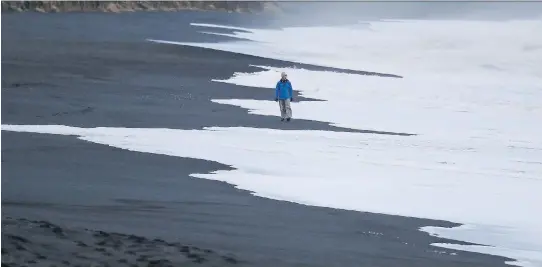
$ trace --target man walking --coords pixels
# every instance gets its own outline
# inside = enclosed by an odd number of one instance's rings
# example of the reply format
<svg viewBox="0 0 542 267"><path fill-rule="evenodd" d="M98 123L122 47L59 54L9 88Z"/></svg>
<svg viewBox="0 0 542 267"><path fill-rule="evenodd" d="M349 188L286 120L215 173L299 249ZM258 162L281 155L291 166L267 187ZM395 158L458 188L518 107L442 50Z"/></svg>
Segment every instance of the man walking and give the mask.
<svg viewBox="0 0 542 267"><path fill-rule="evenodd" d="M293 90L292 86L290 82L287 78L287 74L284 72L281 73L281 78L276 86L275 101L278 101L281 113L281 121L285 120L290 121L292 116L292 112L291 108L290 101L293 101Z"/></svg>

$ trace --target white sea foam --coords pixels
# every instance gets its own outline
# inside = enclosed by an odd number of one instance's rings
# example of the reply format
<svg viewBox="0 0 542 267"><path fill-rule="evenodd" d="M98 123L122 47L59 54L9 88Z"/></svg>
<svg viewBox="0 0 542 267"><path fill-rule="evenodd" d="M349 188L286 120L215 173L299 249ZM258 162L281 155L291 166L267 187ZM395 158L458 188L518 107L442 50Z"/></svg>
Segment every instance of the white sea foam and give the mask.
<svg viewBox="0 0 542 267"><path fill-rule="evenodd" d="M422 230L442 236L494 246L488 247L453 245L454 248L512 257L524 266L542 264L542 221L538 193L542 188L542 127L539 122L542 118L542 67L542 34L542 21L410 21L373 22L341 28L329 27L300 27L277 30L250 29L225 35L250 40L215 44L177 43L258 56L333 67L373 71L403 75L403 80L326 72L265 67L265 71L257 73L238 73L230 79L216 81L256 87L272 88L280 71L287 71L295 87L303 96L326 100L326 102L302 102L293 104L295 117L330 122L338 126L360 129L415 133L419 136L395 139L387 149L376 149L382 153L381 163L397 171L401 169L398 165L418 166L415 170L383 174L394 181L406 181L411 185L420 185L417 181L426 175L446 184L439 189L433 185L397 194L395 199L416 209L424 202L427 208L420 212L405 209L397 204L384 208L375 203L384 201L390 189L383 187L377 191L383 194L370 201L370 208L358 204L344 204L343 208L354 205L353 209L450 220L468 224L469 232L463 227L451 229L427 227ZM269 101L216 99L215 102L243 107L256 114L276 115L276 103ZM423 188L436 194L422 196L423 201L417 202ZM529 188L514 187L528 180ZM320 205L331 206L332 201L327 199ZM369 158L374 159L375 150L371 150Z"/></svg>
<svg viewBox="0 0 542 267"><path fill-rule="evenodd" d="M217 28L222 29L237 30L246 31L250 31L250 29L248 28L238 27L234 26L222 25L213 24L201 23L192 23L189 25L201 27Z"/></svg>
<svg viewBox="0 0 542 267"><path fill-rule="evenodd" d="M370 26L299 28L278 30L246 29L230 35L251 40L213 44L174 43L334 67L393 73L406 77L399 79L296 69L286 69L295 88L305 96L327 101L293 103L294 117L324 121L350 128L413 133L417 136L395 136L317 131L289 131L243 128L211 128L202 130L98 128L86 129L68 127L3 125L3 130L75 135L89 141L137 151L211 160L231 165L238 169L192 176L229 182L260 196L320 206L455 221L466 225L451 229L425 227L420 230L444 237L478 243L490 247L435 244L439 246L511 257L523 266L542 266L542 132L540 100L542 96L542 34L542 21L485 22L481 21L373 21ZM228 80L215 81L266 88L273 87L282 68L265 67L258 73L238 73ZM253 113L277 116L278 106L272 101L214 99L218 103L241 106Z"/></svg>
<svg viewBox="0 0 542 267"><path fill-rule="evenodd" d="M542 21L513 21L495 22L473 21L410 21L389 21L361 23L352 27L294 27L282 29L258 29L236 28L244 31L224 35L252 41L245 41L218 43L202 43L172 42L177 44L218 49L233 52L333 67L408 75L417 74L448 74L456 76L460 74L467 75L492 77L496 72L502 74L531 74L542 75L542 69L538 66L542 59L540 37L542 30ZM211 23L204 27L214 27ZM199 27L201 24L191 24Z"/></svg>
<svg viewBox="0 0 542 267"><path fill-rule="evenodd" d="M343 68L375 70L403 75L404 79L399 80L326 72L314 72L303 70L288 70L296 87L305 96L328 100L327 102L305 102L294 106L296 117L328 121L344 127L417 133L420 137L404 139L405 145L415 149L404 156L425 167L432 165L414 156L438 149L443 155L455 157L452 161L441 160L459 172L454 179L466 179L453 195L439 195L465 209L459 216L438 214L451 208L440 201L427 198L434 208L421 217L440 218L466 223L474 230L466 231L462 228L446 229L430 227L422 229L433 234L494 246L490 247L447 245L449 247L511 257L520 260L515 263L527 266L542 265L542 228L541 210L536 191L542 189L542 157L541 128L542 70L538 65L542 60L542 36L535 33L542 31L542 21L518 21L496 22L468 21L397 21L393 22L372 22L370 27L333 29L327 28L295 28L278 31L254 30L248 33L236 33L232 35L256 41L261 50L257 53L255 48L247 49L251 54L256 55ZM268 68L264 72L253 74L237 74L225 82L252 86L271 87L281 69ZM496 197L510 194L499 191L507 178L533 179L534 191L518 189L522 197L503 200ZM268 115L275 114L273 104L246 100L217 100L217 102L249 108L252 113ZM247 42L228 43L227 51L242 53ZM414 179L422 174L401 172L395 179ZM391 148L386 152L390 157L390 168L397 152L397 148ZM439 171L432 173L436 179L445 180ZM467 188L477 191L468 197ZM420 217L411 211L401 214ZM489 180L482 179L477 175L485 175ZM210 45L209 48L224 49ZM475 216L468 211L480 213Z"/></svg>

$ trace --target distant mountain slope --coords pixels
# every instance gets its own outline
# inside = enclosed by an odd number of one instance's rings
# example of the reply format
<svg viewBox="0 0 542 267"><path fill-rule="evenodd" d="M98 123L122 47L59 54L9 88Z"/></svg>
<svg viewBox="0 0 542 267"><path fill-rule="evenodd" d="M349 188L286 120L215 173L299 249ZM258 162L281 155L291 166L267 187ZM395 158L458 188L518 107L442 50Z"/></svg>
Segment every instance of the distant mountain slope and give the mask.
<svg viewBox="0 0 542 267"><path fill-rule="evenodd" d="M231 12L254 12L275 11L279 10L278 5L272 2L258 1L2 1L1 6L2 12L22 12L26 11L43 12L116 12L139 11L161 11L198 10L219 10Z"/></svg>

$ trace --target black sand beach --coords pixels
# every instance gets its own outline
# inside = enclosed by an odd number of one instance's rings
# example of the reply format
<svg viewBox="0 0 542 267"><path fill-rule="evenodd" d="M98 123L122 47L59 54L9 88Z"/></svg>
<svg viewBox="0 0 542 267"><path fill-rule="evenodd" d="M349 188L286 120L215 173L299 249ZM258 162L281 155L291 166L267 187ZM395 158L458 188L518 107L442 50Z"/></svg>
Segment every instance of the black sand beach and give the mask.
<svg viewBox="0 0 542 267"><path fill-rule="evenodd" d="M417 230L423 226L457 226L449 222L313 207L256 197L225 183L188 177L192 173L203 173L231 168L217 162L133 152L87 142L72 137L2 131L2 266L193 266L402 266L473 266L505 266L505 258L432 247L433 242L457 242L433 237ZM233 126L340 131L352 131L321 122L297 120L291 124L280 123L277 118L248 114L245 109L210 102L217 98L272 99L272 90L258 90L210 81L229 77L236 71L246 72L256 70L248 65L316 67L203 49L147 42L148 38L178 41L218 41L226 38L200 34L188 22L222 23L250 26L254 18L238 14L221 14L213 12L180 12L174 13L84 14L2 14L2 124L58 124L83 127L128 127L196 129L211 126ZM393 134L409 138L409 133L364 131L368 134ZM315 101L298 97L296 101Z"/></svg>

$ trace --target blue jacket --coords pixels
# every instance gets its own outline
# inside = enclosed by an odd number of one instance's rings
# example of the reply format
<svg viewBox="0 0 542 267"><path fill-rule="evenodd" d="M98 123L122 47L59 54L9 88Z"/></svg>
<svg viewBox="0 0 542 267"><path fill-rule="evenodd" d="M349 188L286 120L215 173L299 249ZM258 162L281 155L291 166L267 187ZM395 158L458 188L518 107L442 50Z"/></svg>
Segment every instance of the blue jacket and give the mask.
<svg viewBox="0 0 542 267"><path fill-rule="evenodd" d="M293 89L290 81L286 79L287 80L284 80L280 79L278 83L277 81L275 97L277 99L283 100L293 98Z"/></svg>

